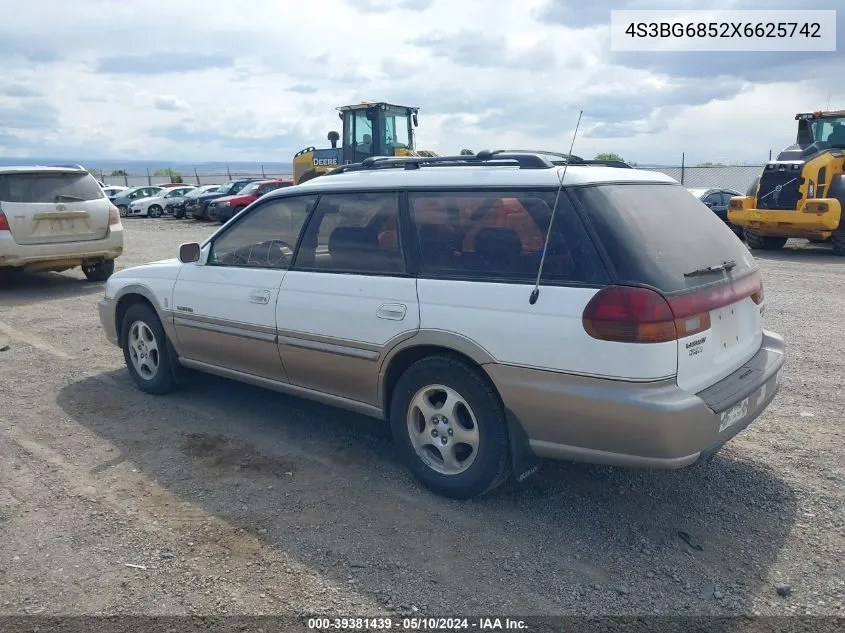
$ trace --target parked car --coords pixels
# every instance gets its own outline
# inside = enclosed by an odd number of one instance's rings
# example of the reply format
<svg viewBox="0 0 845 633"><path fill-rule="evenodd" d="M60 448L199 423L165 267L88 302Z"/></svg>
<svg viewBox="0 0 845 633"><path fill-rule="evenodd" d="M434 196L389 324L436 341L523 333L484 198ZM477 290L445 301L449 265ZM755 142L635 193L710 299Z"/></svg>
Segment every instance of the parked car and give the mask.
<svg viewBox="0 0 845 633"><path fill-rule="evenodd" d="M164 213L164 208L168 201L183 198L185 194L196 188L194 185L184 185L180 187L164 188L156 194L152 196L139 199L130 203L127 216L146 216L154 218L161 217Z"/></svg>
<svg viewBox="0 0 845 633"><path fill-rule="evenodd" d="M198 186L180 197L176 197L165 204L165 213L171 215L175 218L180 218L185 217L185 204L187 200L198 197L203 194L216 191L220 186L216 184L208 184Z"/></svg>
<svg viewBox="0 0 845 633"><path fill-rule="evenodd" d="M187 217L191 217L197 220L202 220L207 219L207 208L210 201L226 196L237 194L242 189L249 183L265 179L255 178L244 178L241 179L229 181L220 185L217 191L205 194L193 199L186 200L185 210Z"/></svg>
<svg viewBox="0 0 845 633"><path fill-rule="evenodd" d="M207 216L210 220L222 223L227 221L257 199L270 192L279 188L294 185L292 180L273 179L256 181L248 184L235 195L225 196L209 202L207 212Z"/></svg>
<svg viewBox="0 0 845 633"><path fill-rule="evenodd" d="M0 269L39 271L63 271L80 266L88 280L103 281L113 273L115 259L123 253L123 229L117 209L111 204L94 177L82 168L23 166L0 168Z"/></svg>
<svg viewBox="0 0 845 633"><path fill-rule="evenodd" d="M112 185L108 185L102 188L105 195L109 198L111 198L128 189L128 187L124 186Z"/></svg>
<svg viewBox="0 0 845 633"><path fill-rule="evenodd" d="M744 232L742 227L735 225L728 220L727 213L731 197L744 195L741 193L732 189L712 188L689 188L688 190L702 202L706 206L712 210L723 222L729 226L740 239L744 239Z"/></svg>
<svg viewBox="0 0 845 633"><path fill-rule="evenodd" d="M130 204L135 201L145 198L153 196L164 190L164 188L157 186L140 186L129 188L112 197L111 201L117 208L121 217L125 217L128 213Z"/></svg>
<svg viewBox="0 0 845 633"><path fill-rule="evenodd" d="M764 411L779 390L786 351L783 338L764 329L763 279L755 257L672 178L658 172L587 165L562 167L544 153L516 152L485 156L382 159L370 165L344 166L334 173L265 195L202 243L181 244L176 259L128 268L111 277L98 307L106 338L122 347L127 370L140 390L160 395L177 388L183 367L201 370L356 411L388 421L400 457L422 484L443 495L466 499L493 489L513 474L519 481L537 469L539 457L674 470L707 460Z"/></svg>

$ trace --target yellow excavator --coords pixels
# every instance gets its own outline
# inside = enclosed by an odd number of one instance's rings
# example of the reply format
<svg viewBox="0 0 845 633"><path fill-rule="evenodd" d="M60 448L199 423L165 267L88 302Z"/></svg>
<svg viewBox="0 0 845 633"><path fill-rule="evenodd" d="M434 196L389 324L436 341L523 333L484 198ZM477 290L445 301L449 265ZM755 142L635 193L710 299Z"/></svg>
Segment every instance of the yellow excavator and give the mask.
<svg viewBox="0 0 845 633"><path fill-rule="evenodd" d="M418 108L381 102L364 102L337 108L342 124L342 145L338 147L341 136L335 131L329 132L327 137L332 148L319 149L312 147L305 148L296 153L292 161L293 181L295 185L324 174L344 164L357 163L372 156L438 156L433 151L415 149L415 130L418 125Z"/></svg>
<svg viewBox="0 0 845 633"><path fill-rule="evenodd" d="M815 243L830 242L838 255L845 255L845 151L845 110L795 114L798 126L796 143L783 150L776 159L768 162L745 196L738 196L731 199L728 211L729 222L743 227L749 249L781 249L789 238L803 238Z"/></svg>

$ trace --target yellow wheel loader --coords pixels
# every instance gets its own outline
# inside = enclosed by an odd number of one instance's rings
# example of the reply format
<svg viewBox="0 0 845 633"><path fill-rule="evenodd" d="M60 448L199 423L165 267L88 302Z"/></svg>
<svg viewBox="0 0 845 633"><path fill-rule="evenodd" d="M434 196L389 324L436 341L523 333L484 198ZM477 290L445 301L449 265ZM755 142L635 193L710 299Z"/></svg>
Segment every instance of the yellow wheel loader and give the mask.
<svg viewBox="0 0 845 633"><path fill-rule="evenodd" d="M836 254L845 255L845 153L845 110L796 114L798 127L796 143L783 150L776 159L768 162L745 196L732 198L728 211L729 221L744 228L746 243L752 249L780 249L788 238L802 238L817 243L830 241Z"/></svg>
<svg viewBox="0 0 845 633"><path fill-rule="evenodd" d="M379 102L364 102L337 108L343 126L342 145L337 147L341 136L335 131L329 132L327 137L332 148L319 149L312 147L305 148L296 153L293 159L293 180L295 185L326 173L343 164L357 163L372 156L437 156L434 152L415 149L414 133L418 123L418 108Z"/></svg>

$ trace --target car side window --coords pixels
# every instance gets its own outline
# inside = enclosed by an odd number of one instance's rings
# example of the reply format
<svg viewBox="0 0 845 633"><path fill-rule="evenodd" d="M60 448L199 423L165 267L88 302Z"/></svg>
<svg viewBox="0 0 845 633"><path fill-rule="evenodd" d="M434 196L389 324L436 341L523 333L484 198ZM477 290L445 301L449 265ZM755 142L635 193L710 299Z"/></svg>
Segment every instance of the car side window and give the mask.
<svg viewBox="0 0 845 633"><path fill-rule="evenodd" d="M294 269L336 273L379 274L400 273L405 270L400 238L398 216L399 212L398 193L394 192L324 194L312 215L303 237L294 265Z"/></svg>
<svg viewBox="0 0 845 633"><path fill-rule="evenodd" d="M241 218L213 241L208 260L208 265L239 267L286 269L290 266L294 250L304 223L317 198L315 195L308 195L270 200L258 206Z"/></svg>
<svg viewBox="0 0 845 633"><path fill-rule="evenodd" d="M518 281L531 282L536 279L555 200L555 192L543 191L468 191L464 192L436 192L412 193L410 197L411 216L421 260L422 274L431 277L496 281ZM561 195L546 252L542 280L575 283L606 283L607 277L598 255L566 196Z"/></svg>
<svg viewBox="0 0 845 633"><path fill-rule="evenodd" d="M721 193L717 192L712 193L707 195L703 200L704 204L709 204L712 206L720 206L722 201Z"/></svg>

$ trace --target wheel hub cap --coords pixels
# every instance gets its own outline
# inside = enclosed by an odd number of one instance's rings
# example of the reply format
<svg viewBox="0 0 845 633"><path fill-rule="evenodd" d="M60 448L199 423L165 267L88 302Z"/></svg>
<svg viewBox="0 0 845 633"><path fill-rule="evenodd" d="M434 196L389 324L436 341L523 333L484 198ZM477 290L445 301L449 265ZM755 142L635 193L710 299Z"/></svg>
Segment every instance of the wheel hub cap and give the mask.
<svg viewBox="0 0 845 633"><path fill-rule="evenodd" d="M475 460L479 444L479 433L476 418L465 398L452 388L441 385L430 385L418 391L412 399L408 411L407 421L409 436L417 454L427 466L442 474L453 475L459 474L467 470Z"/></svg>

